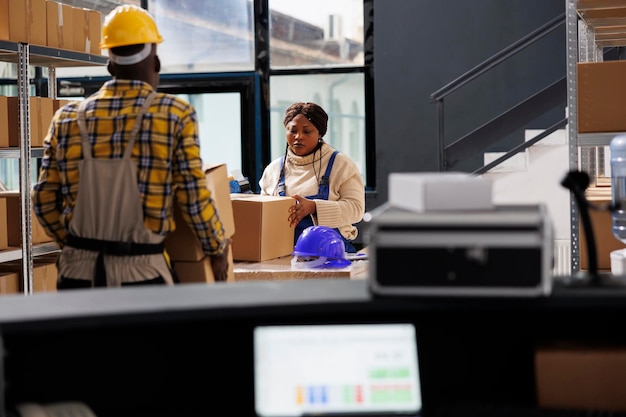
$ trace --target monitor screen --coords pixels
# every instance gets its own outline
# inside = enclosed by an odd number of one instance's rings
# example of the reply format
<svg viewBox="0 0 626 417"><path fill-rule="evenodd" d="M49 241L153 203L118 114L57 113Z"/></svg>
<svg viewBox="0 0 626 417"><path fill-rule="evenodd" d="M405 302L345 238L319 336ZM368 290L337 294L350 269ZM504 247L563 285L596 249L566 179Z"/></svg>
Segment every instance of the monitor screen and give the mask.
<svg viewBox="0 0 626 417"><path fill-rule="evenodd" d="M418 415L422 404L415 325L403 323L383 324L281 325L259 326L254 328L254 382L256 415L262 417L317 415Z"/></svg>

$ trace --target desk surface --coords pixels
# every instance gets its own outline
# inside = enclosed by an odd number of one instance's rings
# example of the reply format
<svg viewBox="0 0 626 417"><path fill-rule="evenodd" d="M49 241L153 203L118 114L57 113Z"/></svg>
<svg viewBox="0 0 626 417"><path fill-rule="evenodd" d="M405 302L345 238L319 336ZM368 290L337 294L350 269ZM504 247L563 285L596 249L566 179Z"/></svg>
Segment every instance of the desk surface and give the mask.
<svg viewBox="0 0 626 417"><path fill-rule="evenodd" d="M290 280L313 279L364 279L367 277L368 265L368 260L357 260L352 262L349 266L342 268L316 268L296 269L291 266L292 255L260 262L234 262L234 271L235 281L266 280Z"/></svg>

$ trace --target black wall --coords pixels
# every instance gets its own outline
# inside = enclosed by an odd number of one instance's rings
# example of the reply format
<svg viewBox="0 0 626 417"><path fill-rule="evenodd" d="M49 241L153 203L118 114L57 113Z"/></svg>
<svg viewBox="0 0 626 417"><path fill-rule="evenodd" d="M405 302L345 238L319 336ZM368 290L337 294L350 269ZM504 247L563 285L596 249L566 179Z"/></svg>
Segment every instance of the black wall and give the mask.
<svg viewBox="0 0 626 417"><path fill-rule="evenodd" d="M566 0L374 0L374 68L375 92L376 192L367 194L367 211L387 201L387 179L390 172L413 172L438 171L437 105L431 101L431 94L479 64L565 12ZM445 127L446 145L451 143L533 94L566 76L566 28L564 24L558 29L489 72L486 76L476 79L447 98L445 102ZM565 109L560 109L533 122L528 128L545 128L563 118ZM523 141L523 131L513 138L503 138L500 151L509 150L511 141ZM482 165L482 155L478 155L474 161L468 161L468 172Z"/></svg>

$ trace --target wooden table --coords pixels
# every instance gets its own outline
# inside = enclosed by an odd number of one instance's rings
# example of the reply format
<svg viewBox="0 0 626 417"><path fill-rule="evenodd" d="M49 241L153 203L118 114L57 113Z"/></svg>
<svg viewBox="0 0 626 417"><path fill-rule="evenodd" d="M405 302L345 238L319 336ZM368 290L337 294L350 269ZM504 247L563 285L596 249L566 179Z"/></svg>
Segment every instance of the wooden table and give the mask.
<svg viewBox="0 0 626 417"><path fill-rule="evenodd" d="M292 255L260 262L248 262L234 261L234 269L235 281L268 280L289 280L343 278L350 279L363 279L367 278L368 264L368 260L354 260L349 266L342 268L309 268L303 269L291 267Z"/></svg>

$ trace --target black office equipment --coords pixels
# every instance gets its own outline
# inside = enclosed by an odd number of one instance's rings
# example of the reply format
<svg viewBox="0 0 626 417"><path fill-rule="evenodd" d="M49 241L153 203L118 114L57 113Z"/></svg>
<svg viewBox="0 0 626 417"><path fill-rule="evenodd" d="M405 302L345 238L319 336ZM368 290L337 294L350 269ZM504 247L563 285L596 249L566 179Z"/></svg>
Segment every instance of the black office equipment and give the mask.
<svg viewBox="0 0 626 417"><path fill-rule="evenodd" d="M383 206L376 210L367 225L370 261L368 279L372 293L379 296L491 296L533 297L550 295L552 287L553 245L552 226L545 205L496 206L493 210L416 212Z"/></svg>

